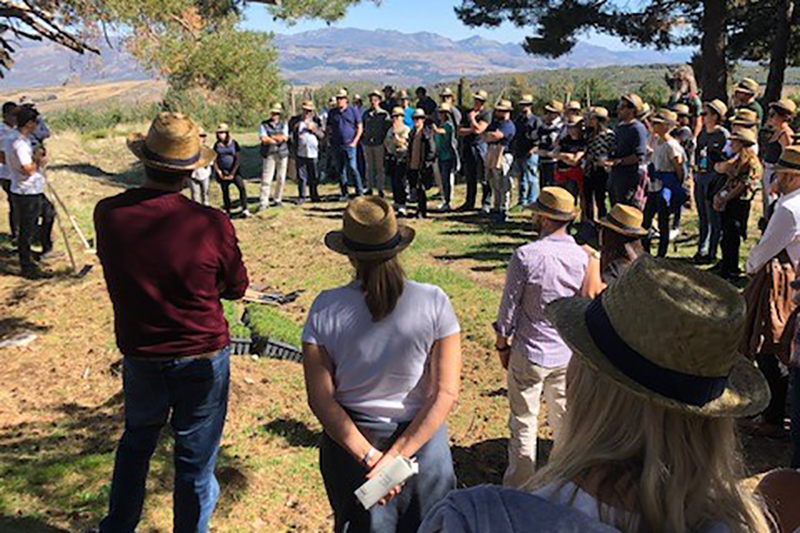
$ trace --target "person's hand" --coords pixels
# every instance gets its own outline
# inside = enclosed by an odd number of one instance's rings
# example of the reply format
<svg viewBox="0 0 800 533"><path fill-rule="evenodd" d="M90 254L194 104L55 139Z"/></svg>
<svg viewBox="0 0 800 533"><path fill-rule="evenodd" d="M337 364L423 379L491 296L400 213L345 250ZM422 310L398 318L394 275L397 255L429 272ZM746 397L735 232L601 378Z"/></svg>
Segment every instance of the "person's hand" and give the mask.
<svg viewBox="0 0 800 533"><path fill-rule="evenodd" d="M367 475L367 480L370 480L377 476L380 471L394 461L399 456L390 450L385 453L377 452L370 463L374 463ZM404 485L401 484L391 489L384 498L379 501L379 505L386 505L400 493Z"/></svg>
<svg viewBox="0 0 800 533"><path fill-rule="evenodd" d="M477 115L477 111L473 109L473 110L470 111L469 114L470 119L473 120L475 119Z"/></svg>
<svg viewBox="0 0 800 533"><path fill-rule="evenodd" d="M713 202L713 206L714 210L719 212L724 211L725 203L723 199L718 196L715 196Z"/></svg>
<svg viewBox="0 0 800 533"><path fill-rule="evenodd" d="M356 148L358 144L355 140L354 142L350 143L348 146L352 148Z"/></svg>
<svg viewBox="0 0 800 533"><path fill-rule="evenodd" d="M509 363L511 350L510 349L510 345L506 345L503 349L499 349L502 347L496 347L497 354L500 362L504 370L507 370Z"/></svg>

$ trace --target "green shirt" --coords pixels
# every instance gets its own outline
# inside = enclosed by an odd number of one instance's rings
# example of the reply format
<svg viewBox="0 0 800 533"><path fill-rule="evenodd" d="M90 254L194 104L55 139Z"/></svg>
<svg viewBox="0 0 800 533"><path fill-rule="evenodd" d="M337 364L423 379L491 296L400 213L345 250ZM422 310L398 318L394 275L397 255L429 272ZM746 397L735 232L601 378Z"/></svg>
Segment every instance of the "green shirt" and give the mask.
<svg viewBox="0 0 800 533"><path fill-rule="evenodd" d="M452 143L454 131L453 125L448 121L444 121L441 127L445 130L445 133L435 133L435 140L437 148L437 155L440 160L451 160L454 156Z"/></svg>

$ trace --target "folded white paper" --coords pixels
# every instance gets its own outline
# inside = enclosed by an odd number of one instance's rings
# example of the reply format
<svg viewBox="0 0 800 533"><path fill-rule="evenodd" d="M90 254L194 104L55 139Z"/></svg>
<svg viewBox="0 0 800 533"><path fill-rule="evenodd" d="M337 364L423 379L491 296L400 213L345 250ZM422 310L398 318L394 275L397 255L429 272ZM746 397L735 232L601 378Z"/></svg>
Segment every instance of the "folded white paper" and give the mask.
<svg viewBox="0 0 800 533"><path fill-rule="evenodd" d="M369 510L371 508L383 498L394 488L407 480L414 475L418 473L419 469L416 460L398 456L395 460L381 470L376 477L368 481L356 490L355 494L365 509Z"/></svg>

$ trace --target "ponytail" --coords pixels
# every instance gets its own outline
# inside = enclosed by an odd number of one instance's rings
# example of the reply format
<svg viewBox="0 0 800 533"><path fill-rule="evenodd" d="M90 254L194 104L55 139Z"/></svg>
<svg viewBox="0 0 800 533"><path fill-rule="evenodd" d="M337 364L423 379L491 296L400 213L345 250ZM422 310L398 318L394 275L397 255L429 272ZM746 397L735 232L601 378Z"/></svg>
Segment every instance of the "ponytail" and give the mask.
<svg viewBox="0 0 800 533"><path fill-rule="evenodd" d="M365 296L365 300L374 322L378 322L392 313L403 292L405 274L396 256L385 260L371 261L354 259L353 263L356 269L356 277L360 284Z"/></svg>

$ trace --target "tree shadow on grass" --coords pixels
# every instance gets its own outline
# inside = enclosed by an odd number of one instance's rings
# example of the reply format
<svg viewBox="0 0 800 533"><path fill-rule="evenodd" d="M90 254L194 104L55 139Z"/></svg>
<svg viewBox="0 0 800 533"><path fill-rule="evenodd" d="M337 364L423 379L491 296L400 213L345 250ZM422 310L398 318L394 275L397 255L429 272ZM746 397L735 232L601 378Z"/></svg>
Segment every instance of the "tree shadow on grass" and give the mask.
<svg viewBox="0 0 800 533"><path fill-rule="evenodd" d="M71 530L79 531L96 525L106 512L116 447L123 424L123 399L121 391L98 406L85 406L74 403L66 403L52 408L53 420L44 422L25 422L0 428L0 495L9 501L17 500L26 502L26 508L8 510L18 514L16 521L26 520L32 524L32 533L58 531L42 521L37 522L37 517L45 515L60 523L68 523ZM246 470L237 456L232 456L222 447L217 464L217 474L221 485L220 512L225 513L248 487ZM168 427L162 431L162 435L151 462L148 496L169 494L172 490L174 470L172 453L173 443Z"/></svg>
<svg viewBox="0 0 800 533"><path fill-rule="evenodd" d="M0 517L0 533L70 533L69 531L61 528L49 525L38 519L29 517Z"/></svg>
<svg viewBox="0 0 800 533"><path fill-rule="evenodd" d="M143 166L137 162L128 169L122 172L109 172L93 164L77 163L60 164L49 167L50 171L67 171L86 176L112 186L125 188L129 188L141 185L144 180L144 173Z"/></svg>
<svg viewBox="0 0 800 533"><path fill-rule="evenodd" d="M304 422L292 419L283 418L279 418L269 422L263 426L263 430L269 435L284 438L291 447L296 447L315 448L318 444L323 432L310 429Z"/></svg>
<svg viewBox="0 0 800 533"><path fill-rule="evenodd" d="M487 483L498 485L502 484L503 475L508 464L507 454L508 438L497 438L478 442L469 447L455 446L451 449L459 487L469 487ZM537 465L546 464L552 450L553 442L550 440L538 439L537 446Z"/></svg>

